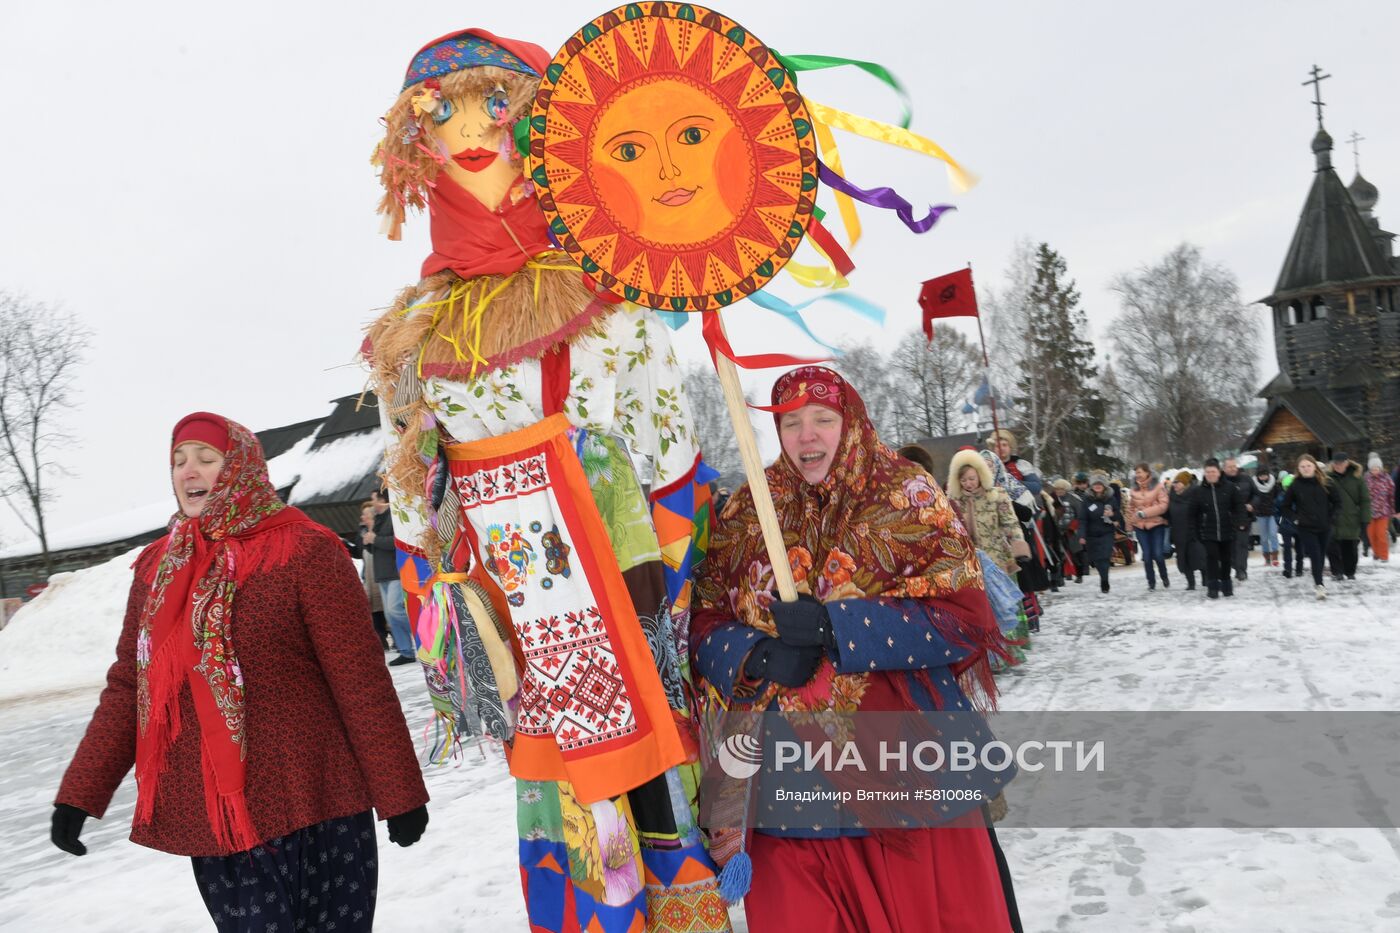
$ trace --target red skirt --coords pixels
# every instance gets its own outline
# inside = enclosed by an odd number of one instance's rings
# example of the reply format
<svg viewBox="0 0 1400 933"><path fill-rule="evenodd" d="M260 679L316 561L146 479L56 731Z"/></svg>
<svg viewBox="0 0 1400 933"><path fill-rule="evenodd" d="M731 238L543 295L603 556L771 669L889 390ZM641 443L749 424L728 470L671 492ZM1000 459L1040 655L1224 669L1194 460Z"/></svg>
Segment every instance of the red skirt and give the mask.
<svg viewBox="0 0 1400 933"><path fill-rule="evenodd" d="M975 811L976 825L907 831L911 845L899 851L888 848L874 837L813 840L782 838L756 833L752 838L753 882L744 903L750 933L1006 933L1010 927L1002 886L987 832Z"/></svg>

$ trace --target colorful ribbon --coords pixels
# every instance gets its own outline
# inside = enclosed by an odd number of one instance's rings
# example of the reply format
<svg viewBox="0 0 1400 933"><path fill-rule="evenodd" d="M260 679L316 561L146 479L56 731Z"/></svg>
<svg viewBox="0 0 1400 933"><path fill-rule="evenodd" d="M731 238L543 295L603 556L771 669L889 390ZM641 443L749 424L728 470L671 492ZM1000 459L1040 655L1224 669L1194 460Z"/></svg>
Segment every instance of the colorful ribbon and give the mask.
<svg viewBox="0 0 1400 933"><path fill-rule="evenodd" d="M844 176L844 169L834 135L827 124L817 122L814 127L818 144L820 157L838 173ZM861 225L852 199L843 193L836 192L835 197L840 215L847 234L848 246L854 248L861 235Z"/></svg>
<svg viewBox="0 0 1400 933"><path fill-rule="evenodd" d="M833 189L841 191L866 204L893 211L910 230L916 233L924 233L933 227L945 211L957 209L950 205L931 205L927 215L921 218L914 217L912 204L891 188L885 187L862 189L848 181L819 160L819 179Z"/></svg>
<svg viewBox="0 0 1400 933"><path fill-rule="evenodd" d="M856 267L846 252L819 220L813 217L809 223L807 232L810 243L828 260L832 269L841 277L848 276Z"/></svg>
<svg viewBox="0 0 1400 933"><path fill-rule="evenodd" d="M701 313L702 321L702 334L711 354L713 361L717 353L723 355L741 369L759 369L818 364L829 361L829 358L810 359L789 356L785 354L767 354L737 355L720 326L719 311Z"/></svg>
<svg viewBox="0 0 1400 933"><path fill-rule="evenodd" d="M904 112L899 123L900 127L907 128L910 124L912 115L909 95L904 87L888 69L877 63L834 56L822 55L783 55L771 49L770 51L782 66L791 73L796 84L796 72L812 71L844 66L856 67L868 73L892 89L899 95Z"/></svg>
<svg viewBox="0 0 1400 933"><path fill-rule="evenodd" d="M976 182L976 177L967 171L940 146L932 140L898 126L862 117L809 100L805 101L809 112L815 121L871 139L924 154L943 161L947 167L950 183L956 191L962 192L971 188Z"/></svg>

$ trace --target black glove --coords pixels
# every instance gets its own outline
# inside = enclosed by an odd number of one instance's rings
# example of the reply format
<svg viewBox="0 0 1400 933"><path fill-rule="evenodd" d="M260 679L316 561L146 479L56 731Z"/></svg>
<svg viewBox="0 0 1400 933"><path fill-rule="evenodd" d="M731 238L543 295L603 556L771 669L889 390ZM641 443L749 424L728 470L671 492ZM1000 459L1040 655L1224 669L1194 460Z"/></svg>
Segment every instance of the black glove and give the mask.
<svg viewBox="0 0 1400 933"><path fill-rule="evenodd" d="M797 647L778 639L769 637L761 640L751 651L744 663L744 671L749 677L770 680L784 686L793 687L803 686L811 680L826 651L820 645Z"/></svg>
<svg viewBox="0 0 1400 933"><path fill-rule="evenodd" d="M809 594L800 594L795 602L784 602L775 595L769 607L778 631L778 638L787 645L794 647L821 647L830 651L834 646L834 633L827 609L824 604Z"/></svg>
<svg viewBox="0 0 1400 933"><path fill-rule="evenodd" d="M78 839L82 827L89 814L79 808L60 803L55 805L52 817L51 840L56 847L75 856L86 855L86 846Z"/></svg>
<svg viewBox="0 0 1400 933"><path fill-rule="evenodd" d="M405 813L387 818L386 822L390 842L406 847L412 845L422 837L429 820L426 804Z"/></svg>

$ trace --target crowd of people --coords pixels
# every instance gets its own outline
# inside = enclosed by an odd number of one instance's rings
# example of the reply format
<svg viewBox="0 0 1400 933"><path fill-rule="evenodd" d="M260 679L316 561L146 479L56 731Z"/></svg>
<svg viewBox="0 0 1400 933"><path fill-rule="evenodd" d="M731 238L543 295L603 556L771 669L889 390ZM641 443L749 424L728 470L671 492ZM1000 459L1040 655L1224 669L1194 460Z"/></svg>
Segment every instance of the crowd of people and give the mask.
<svg viewBox="0 0 1400 933"><path fill-rule="evenodd" d="M988 451L959 451L950 464L948 492L978 546L1019 577L1032 616L1039 608L1028 597L1096 573L1103 594L1111 591L1109 570L1114 561L1142 564L1148 591L1172 586L1168 560L1173 558L1187 592L1203 588L1210 599L1233 597L1235 585L1249 579L1250 557L1257 543L1264 568L1280 568L1285 579L1312 577L1316 598L1326 598L1326 580L1353 581L1361 554L1385 563L1400 515L1400 470L1389 474L1377 453L1370 453L1365 468L1339 450L1325 465L1309 453L1298 458L1291 472L1260 464L1251 472L1241 469L1235 457L1206 459L1199 470L1184 469L1159 475L1147 462L1138 463L1125 482L1101 470L1082 471L1044 486L1035 467L1015 454L1015 437L1004 429L987 438ZM990 477L978 466L981 459L994 468ZM905 456L920 456L911 448L904 449Z"/></svg>

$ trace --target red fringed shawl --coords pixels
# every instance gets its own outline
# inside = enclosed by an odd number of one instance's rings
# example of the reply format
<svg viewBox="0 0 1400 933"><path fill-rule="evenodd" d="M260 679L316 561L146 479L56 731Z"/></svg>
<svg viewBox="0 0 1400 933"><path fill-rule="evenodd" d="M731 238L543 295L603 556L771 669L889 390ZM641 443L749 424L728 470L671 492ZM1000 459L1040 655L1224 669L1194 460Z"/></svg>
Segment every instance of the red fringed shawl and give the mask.
<svg viewBox="0 0 1400 933"><path fill-rule="evenodd" d="M237 586L255 572L284 564L292 558L298 524L321 528L296 509L283 505L269 480L263 453L257 438L241 425L226 419L229 437L225 461L200 515L192 519L178 511L171 521L169 534L149 547L161 551L139 624L136 659L138 724L136 763L138 798L134 823L150 823L169 749L180 732L180 693L188 682L197 713L208 819L218 844L238 852L264 842L256 836L244 797L247 745L244 718L244 682L235 649L233 607Z"/></svg>

